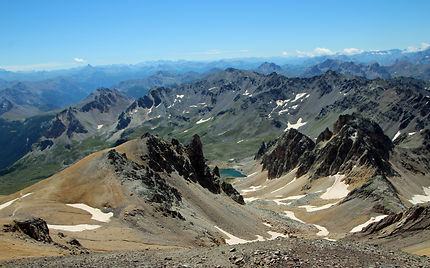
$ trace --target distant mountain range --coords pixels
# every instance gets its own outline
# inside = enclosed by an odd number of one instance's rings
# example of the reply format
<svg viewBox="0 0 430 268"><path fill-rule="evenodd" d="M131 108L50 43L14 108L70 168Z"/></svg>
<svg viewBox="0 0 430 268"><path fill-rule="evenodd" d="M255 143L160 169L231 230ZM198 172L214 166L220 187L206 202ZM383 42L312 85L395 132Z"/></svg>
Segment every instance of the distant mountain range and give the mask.
<svg viewBox="0 0 430 268"><path fill-rule="evenodd" d="M363 76L370 79L379 78L387 78L404 76L427 80L430 80L430 49L423 51L410 53L400 50L378 51L363 52L355 55L343 55L337 54L318 57L308 57L292 59L286 58L273 58L269 59L257 58L222 60L210 62L175 61L161 61L147 62L133 65L87 66L68 70L31 72L13 72L0 70L0 101L4 100L13 104L14 110L2 117L12 119L20 119L37 114L41 111L51 110L70 105L84 98L96 88L102 87L115 88L136 98L143 97L153 86L175 87L182 84L194 82L210 74L222 69L231 68L251 70L264 74L275 72L290 77L310 77L322 74L330 70L350 75ZM8 111L2 110L2 115Z"/></svg>
<svg viewBox="0 0 430 268"><path fill-rule="evenodd" d="M3 182L12 183L10 179L18 177L16 172L30 169L33 175L26 175L28 179L48 174L75 161L84 155L107 146L120 143L148 132L155 133L166 138L176 138L181 141L188 140L195 134L199 134L203 142L207 143L207 157L212 160L239 159L253 154L262 140L271 140L290 128L299 128L304 133L314 138L337 119L339 114L356 112L377 122L390 138L403 134L416 132L428 128L430 124L429 88L430 82L408 78L377 79L371 80L361 77L340 74L332 71L310 78L290 78L274 73L265 75L250 71L231 69L214 73L196 82L172 88L162 87L153 88L144 97L134 100L115 90L101 89L82 102L65 109L43 124L45 130L39 134L39 141L33 145L33 151L2 173L5 177L1 178ZM39 157L44 154L44 163L54 163L51 170L32 166L34 157Z"/></svg>

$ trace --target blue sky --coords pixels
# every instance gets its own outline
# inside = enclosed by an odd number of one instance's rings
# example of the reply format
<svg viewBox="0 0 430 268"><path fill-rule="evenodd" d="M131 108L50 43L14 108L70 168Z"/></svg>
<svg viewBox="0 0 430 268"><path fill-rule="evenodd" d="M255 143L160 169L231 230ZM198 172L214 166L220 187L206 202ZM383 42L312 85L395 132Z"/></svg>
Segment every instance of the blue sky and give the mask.
<svg viewBox="0 0 430 268"><path fill-rule="evenodd" d="M0 67L11 70L48 69L66 68L85 64L100 65L122 63L131 64L145 61L162 59L213 60L222 58L315 55L344 51L379 50L398 48L417 49L430 43L430 1L401 1L391 0L333 1L329 0L301 1L254 1L250 0L210 1L119 1L75 0L35 1L5 0L0 2L1 17L0 24Z"/></svg>

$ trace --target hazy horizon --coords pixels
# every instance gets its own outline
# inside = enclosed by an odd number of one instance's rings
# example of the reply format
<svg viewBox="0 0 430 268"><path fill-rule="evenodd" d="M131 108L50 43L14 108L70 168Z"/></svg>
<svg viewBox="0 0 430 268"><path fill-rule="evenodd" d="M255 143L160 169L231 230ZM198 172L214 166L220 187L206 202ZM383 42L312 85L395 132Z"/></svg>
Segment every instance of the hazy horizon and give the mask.
<svg viewBox="0 0 430 268"><path fill-rule="evenodd" d="M5 24L0 45L1 57L0 68L13 71L22 70L47 70L66 69L90 64L95 65L130 64L158 60L210 61L235 58L308 57L338 54L349 55L374 50L402 49L406 51L418 51L429 47L430 17L426 14L430 7L430 1L361 1L356 3L341 1L233 1L219 1L215 2L197 1L176 2L172 1L75 1L71 2L57 1L47 1L39 2L18 0L0 2Z"/></svg>

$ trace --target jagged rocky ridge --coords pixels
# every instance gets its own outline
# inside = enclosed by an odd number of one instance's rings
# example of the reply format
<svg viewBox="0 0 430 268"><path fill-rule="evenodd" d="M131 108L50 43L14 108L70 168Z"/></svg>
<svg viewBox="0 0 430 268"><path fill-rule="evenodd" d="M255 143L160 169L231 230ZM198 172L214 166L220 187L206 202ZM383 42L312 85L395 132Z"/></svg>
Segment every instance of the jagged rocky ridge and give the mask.
<svg viewBox="0 0 430 268"><path fill-rule="evenodd" d="M225 193L238 203L244 204L243 198L231 185L221 182L217 166L213 171L206 165L203 153L203 146L198 135L194 136L192 142L186 147L174 139L169 143L158 137L147 133L140 138L146 143L148 154L140 156L146 165L141 165L127 158L126 154L120 154L113 149L109 152L107 157L124 184L134 193L142 197L148 202L161 204L163 211L168 211L172 215L171 207L180 205L181 199L181 195L178 190L173 187L169 186L160 174L164 172L169 175L173 172L176 172L186 180L199 184L210 191L215 194Z"/></svg>
<svg viewBox="0 0 430 268"><path fill-rule="evenodd" d="M418 232L424 230L430 230L430 204L425 205L417 205L410 208L400 213L390 215L379 221L371 224L362 229L359 235L364 236L376 235L381 238L388 237L403 236L408 235L408 233Z"/></svg>
<svg viewBox="0 0 430 268"><path fill-rule="evenodd" d="M55 118L48 122L48 128L38 145L38 147L42 150L53 145L52 141L61 138L65 139L65 141L77 140L91 136L100 131L98 126L102 126L107 123L111 124L126 107L127 107L131 100L128 96L113 89L103 88L99 88L85 99L75 105L68 107L56 115Z"/></svg>
<svg viewBox="0 0 430 268"><path fill-rule="evenodd" d="M266 148L265 153L262 159L263 169L269 170L269 178L279 177L297 167L297 178L307 173L311 180L339 173L345 174L349 172L356 166L365 166L373 170L373 175L390 175L394 173L389 162L389 153L394 146L389 138L385 136L382 130L376 123L356 115L340 115L333 127L333 133L327 129L320 134L316 144L308 137L294 129L288 130Z"/></svg>
<svg viewBox="0 0 430 268"><path fill-rule="evenodd" d="M308 179L302 190L310 189L313 181L323 177L332 176L337 174L344 175L344 182L349 185L354 184L355 188L342 200L340 204L359 199L368 201L374 206L370 209L376 213L397 213L407 208L399 197L399 192L388 178L397 175L390 161L390 156L393 152L394 145L377 124L354 113L353 115L340 115L333 127L333 132L326 128L318 137L316 144L310 139L295 129L289 129L276 140L269 142L267 146L262 146L256 156L262 155L261 160L264 170L268 170L268 178L274 179L294 170L297 178L306 175Z"/></svg>

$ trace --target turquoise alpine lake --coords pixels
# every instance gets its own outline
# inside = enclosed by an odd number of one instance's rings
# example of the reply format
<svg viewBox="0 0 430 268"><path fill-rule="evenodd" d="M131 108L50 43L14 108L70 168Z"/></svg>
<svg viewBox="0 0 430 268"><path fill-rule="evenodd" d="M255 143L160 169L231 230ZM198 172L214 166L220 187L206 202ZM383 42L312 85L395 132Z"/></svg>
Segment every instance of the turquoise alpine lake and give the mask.
<svg viewBox="0 0 430 268"><path fill-rule="evenodd" d="M245 177L247 176L232 168L228 168L230 169L220 169L220 174L222 178L233 177Z"/></svg>

